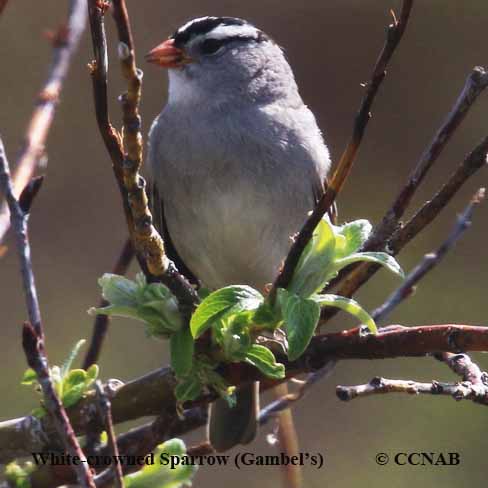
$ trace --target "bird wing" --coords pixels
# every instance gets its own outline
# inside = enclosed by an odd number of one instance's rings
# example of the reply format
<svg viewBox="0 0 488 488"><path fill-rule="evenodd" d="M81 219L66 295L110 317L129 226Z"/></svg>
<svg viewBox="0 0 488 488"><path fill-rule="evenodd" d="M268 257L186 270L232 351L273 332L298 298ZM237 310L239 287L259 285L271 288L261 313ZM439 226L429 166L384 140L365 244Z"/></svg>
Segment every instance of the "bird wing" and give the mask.
<svg viewBox="0 0 488 488"><path fill-rule="evenodd" d="M149 199L153 218L153 223L160 233L163 239L166 254L173 262L176 266L179 272L183 274L192 284L198 285L199 281L195 275L184 262L176 250L171 238L165 218L164 211L164 203L157 187L153 182L150 183Z"/></svg>

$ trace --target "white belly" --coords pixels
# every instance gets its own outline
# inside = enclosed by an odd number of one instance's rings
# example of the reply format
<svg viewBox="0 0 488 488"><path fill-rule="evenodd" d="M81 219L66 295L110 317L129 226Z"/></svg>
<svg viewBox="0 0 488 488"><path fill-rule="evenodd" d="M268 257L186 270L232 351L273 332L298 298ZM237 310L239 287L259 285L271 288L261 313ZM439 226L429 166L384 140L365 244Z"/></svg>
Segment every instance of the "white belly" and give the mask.
<svg viewBox="0 0 488 488"><path fill-rule="evenodd" d="M164 206L169 232L179 255L196 276L208 287L215 288L233 284L248 284L260 289L273 280L291 244L290 236L298 230L305 219L308 208L304 208L299 212L285 212L283 201L267 189L243 187L239 189L234 185L226 190L213 185L213 191L205 191L201 186L199 195L194 195L185 200L199 203L196 205L185 205L180 198L180 204Z"/></svg>

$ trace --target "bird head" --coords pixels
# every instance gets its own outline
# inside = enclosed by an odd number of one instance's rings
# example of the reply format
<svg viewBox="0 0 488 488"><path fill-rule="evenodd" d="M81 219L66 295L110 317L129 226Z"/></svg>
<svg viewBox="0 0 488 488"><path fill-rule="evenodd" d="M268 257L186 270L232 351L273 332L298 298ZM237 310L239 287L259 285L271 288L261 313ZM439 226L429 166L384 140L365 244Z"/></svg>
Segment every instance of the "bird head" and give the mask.
<svg viewBox="0 0 488 488"><path fill-rule="evenodd" d="M206 93L207 99L220 98L251 98L254 103L262 96L291 93L296 93L295 82L289 66L280 47L265 33L250 23L242 19L231 17L212 17L208 16L191 20L176 30L174 34L150 51L146 56L147 62L169 69L170 87L169 101L194 98L195 93Z"/></svg>

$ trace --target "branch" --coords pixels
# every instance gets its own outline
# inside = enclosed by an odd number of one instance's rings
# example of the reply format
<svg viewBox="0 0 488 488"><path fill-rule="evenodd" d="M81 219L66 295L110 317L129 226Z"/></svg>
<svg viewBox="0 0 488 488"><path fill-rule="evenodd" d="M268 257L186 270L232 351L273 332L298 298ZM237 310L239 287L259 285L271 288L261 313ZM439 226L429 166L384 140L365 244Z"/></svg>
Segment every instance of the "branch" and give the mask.
<svg viewBox="0 0 488 488"><path fill-rule="evenodd" d="M385 239L389 238L398 225L399 221L403 216L415 193L427 174L434 164L451 138L453 134L463 121L476 100L488 85L488 73L481 67L475 67L468 77L460 94L446 119L438 130L430 144L421 156L417 164L406 183L387 212L382 221L364 247L366 251L376 250L384 245Z"/></svg>
<svg viewBox="0 0 488 488"><path fill-rule="evenodd" d="M276 352L277 360L285 365L288 379L303 373L318 371L332 360L347 359L380 359L400 357L418 357L445 351L458 353L468 351L488 351L488 327L448 324L413 327L392 326L383 329L376 335L362 333L360 328L326 334L314 337L303 356L296 361L290 363L282 353ZM169 368L163 368L117 388L110 397L114 424L152 415L159 415L163 412L176 412L176 402L173 394L176 382L172 372ZM29 455L30 447L22 442L29 437L25 430L29 427L29 423L25 418L0 424L0 446L16 445L17 457L24 448L24 454ZM94 393L88 393L86 397L73 407L68 410L73 427L79 435L84 433L90 420L89 414L95 402ZM242 364L241 385L258 380L262 382L262 390L274 387L278 383L261 376L253 367ZM187 407L203 406L215 399L215 395L205 395ZM48 417L42 420L42 431L48 439L52 428L52 423ZM0 462L5 463L12 459L12 450L0 448ZM225 378L231 378L225 366L221 371ZM186 429L182 428L178 435L185 433ZM178 430L178 422L174 428ZM37 433L38 438L44 437Z"/></svg>
<svg viewBox="0 0 488 488"><path fill-rule="evenodd" d="M20 260L22 280L25 293L26 304L30 321L35 330L37 335L42 339L43 331L41 325L41 319L38 299L32 271L31 257L31 252L27 234L27 215L22 209L14 194L14 190L10 174L9 165L2 140L0 139L0 190L5 194L6 202L10 211L11 219L15 234L17 248Z"/></svg>
<svg viewBox="0 0 488 488"><path fill-rule="evenodd" d="M299 447L298 437L291 409L285 407L275 414L275 432L277 441L276 446L278 452L284 452L288 457L299 456L300 452ZM282 480L282 484L283 488L298 488L302 487L303 477L301 466L291 464L286 466L281 466ZM272 395L278 400L290 396L288 385L287 383L281 383L272 390Z"/></svg>
<svg viewBox="0 0 488 488"><path fill-rule="evenodd" d="M185 418L175 425L175 413L166 412L157 417L154 421L135 428L116 437L118 450L126 456L144 456L153 451L161 442L181 435L181 427L186 431L197 429L206 423L206 409L195 408L185 413ZM31 484L37 488L52 488L61 484L71 484L75 482L74 472L65 470L60 477L59 469L52 465L42 465L30 476ZM97 488L112 487L114 482L114 472L106 469L95 478ZM112 452L108 445L102 445L91 454L97 456L111 456ZM123 475L136 471L140 468L136 465L122 464Z"/></svg>
<svg viewBox="0 0 488 488"><path fill-rule="evenodd" d="M473 213L476 206L481 203L485 196L485 189L480 189L473 197L468 205L463 212L458 218L458 221L445 241L434 251L425 255L423 259L409 274L397 290L392 293L382 305L372 312L372 317L378 322L384 320L394 308L413 293L416 284L428 273L439 264L444 257L454 246L464 233L470 226Z"/></svg>
<svg viewBox="0 0 488 488"><path fill-rule="evenodd" d="M427 201L405 225L397 230L393 236L383 244L383 248L388 250L394 256L439 215L441 211L452 199L467 180L471 176L482 168L486 166L488 150L488 135L475 148L458 167L441 189L437 192L431 200ZM336 293L342 296L350 297L380 269L378 265L365 263L346 271L346 276L340 276L338 281L342 281ZM325 309L321 316L321 325L325 324L336 312L332 309ZM336 285L337 281L328 285L327 290Z"/></svg>
<svg viewBox="0 0 488 488"><path fill-rule="evenodd" d="M274 283L270 293L271 298L274 299L277 288L286 288L289 284L302 253L313 234L314 229L333 204L351 170L367 125L371 116L370 110L382 82L385 77L388 64L405 31L413 4L413 0L403 0L399 21L393 16L393 23L388 26L386 41L382 51L379 56L374 67L371 79L367 85L367 89L355 119L352 136L324 193L294 241L282 268Z"/></svg>
<svg viewBox="0 0 488 488"><path fill-rule="evenodd" d="M38 99L27 128L23 147L18 158L13 178L13 193L17 198L32 177L40 159L43 154L47 137L52 123L64 81L73 55L76 50L85 27L87 17L85 0L71 0L69 4L69 10L67 22L60 27L52 37L53 49L52 61L49 69L47 78L38 95ZM5 201L0 208L0 244L10 226L8 207ZM0 1L0 15L7 2L6 0Z"/></svg>
<svg viewBox="0 0 488 488"><path fill-rule="evenodd" d="M475 384L470 382L450 383L444 383L434 380L430 383L423 383L410 380L397 380L375 377L368 384L355 386L337 386L336 393L339 399L345 401L349 401L355 398L379 394L394 393L404 393L417 395L421 394L440 395L445 395L450 396L457 401L462 400L471 400L476 403L488 405L488 382Z"/></svg>
<svg viewBox="0 0 488 488"><path fill-rule="evenodd" d="M276 416L276 414L291 407L293 403L303 398L310 388L319 382L329 377L332 373L337 361L331 360L326 362L324 366L316 372L312 373L308 376L307 380L303 382L301 386L297 392L288 394L270 403L260 411L258 420L261 425L265 425L268 421Z"/></svg>
<svg viewBox="0 0 488 488"><path fill-rule="evenodd" d="M183 315L188 318L198 301L198 296L187 280L177 271L174 265L165 255L163 241L153 225L143 178L139 173L142 162L142 148L141 123L138 108L142 78L142 73L136 68L133 42L124 0L113 1L114 15L119 36L118 52L122 68L122 72L128 83L128 92L121 97L124 116L124 139L111 125L108 112L107 89L107 46L104 25L105 4L97 0L89 0L89 14L95 60L91 65L96 117L101 134L112 161L113 168L122 198L130 236L142 268L150 280L158 280L165 284L177 298ZM127 155L124 149L124 142L127 150Z"/></svg>
<svg viewBox="0 0 488 488"><path fill-rule="evenodd" d="M123 473L121 464L117 460L119 455L119 451L115 435L111 410L111 404L100 381L97 381L95 385L100 417L103 421L105 425L105 431L107 432L108 442L108 447L113 460L114 458L113 469L109 466L106 471L110 472L111 476L113 476L115 488L124 488Z"/></svg>
<svg viewBox="0 0 488 488"><path fill-rule="evenodd" d="M393 235L389 245L395 254L399 252L402 248L428 225L429 225L440 212L452 199L467 180L478 171L486 166L487 162L488 148L488 135L479 143L458 167L448 180L436 194L420 208L410 220Z"/></svg>
<svg viewBox="0 0 488 488"><path fill-rule="evenodd" d="M44 334L34 276L32 269L31 252L27 230L27 213L25 213L15 196L7 159L2 141L0 138L0 188L5 194L11 217L21 269L22 280L30 323L24 324L23 333L23 346L29 366L35 371L44 396L44 402L50 418L67 451L72 455L85 459L65 410L56 392L50 376L47 359L44 347ZM89 467L85 462L76 467L76 473L78 481L83 487L94 487L93 481Z"/></svg>

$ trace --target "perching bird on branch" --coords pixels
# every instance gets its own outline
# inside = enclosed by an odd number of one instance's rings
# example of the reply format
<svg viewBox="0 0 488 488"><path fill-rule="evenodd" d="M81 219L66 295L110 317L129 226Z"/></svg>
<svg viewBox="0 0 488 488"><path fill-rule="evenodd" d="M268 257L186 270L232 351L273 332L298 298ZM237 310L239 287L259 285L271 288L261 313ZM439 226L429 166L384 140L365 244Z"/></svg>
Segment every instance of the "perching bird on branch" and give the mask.
<svg viewBox="0 0 488 488"><path fill-rule="evenodd" d="M302 101L291 69L280 47L268 35L242 19L227 17L204 17L189 21L147 55L147 61L169 69L169 92L167 104L152 125L149 137L149 162L153 192L153 209L155 220L166 242L169 255L186 274L197 278L208 288L219 288L232 284L247 284L261 290L274 279L291 245L291 236L298 232L317 199L322 193L330 163L329 154L313 114ZM255 436L258 392L255 386L239 390L236 405L232 410L222 399L216 402L210 420L210 439L216 450L225 450L237 444L251 441Z"/></svg>

